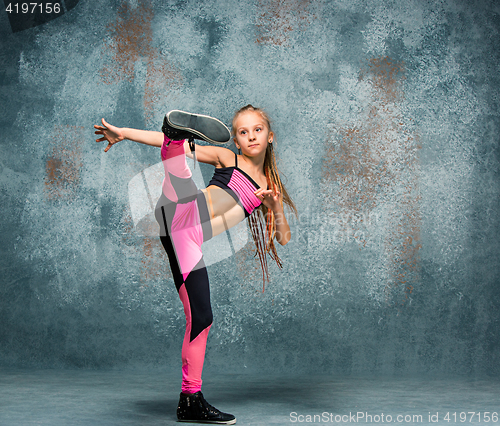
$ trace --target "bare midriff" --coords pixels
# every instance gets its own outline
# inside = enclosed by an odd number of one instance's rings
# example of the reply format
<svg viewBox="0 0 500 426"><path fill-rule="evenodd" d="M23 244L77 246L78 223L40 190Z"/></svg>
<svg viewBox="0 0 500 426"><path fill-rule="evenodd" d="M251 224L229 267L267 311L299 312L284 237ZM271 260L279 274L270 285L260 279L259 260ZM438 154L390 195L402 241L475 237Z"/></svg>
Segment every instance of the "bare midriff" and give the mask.
<svg viewBox="0 0 500 426"><path fill-rule="evenodd" d="M224 189L214 185L210 185L206 189L202 189L206 200L211 220L212 232L213 236L217 235L241 222L246 217L243 208L236 202L232 196L227 193Z"/></svg>

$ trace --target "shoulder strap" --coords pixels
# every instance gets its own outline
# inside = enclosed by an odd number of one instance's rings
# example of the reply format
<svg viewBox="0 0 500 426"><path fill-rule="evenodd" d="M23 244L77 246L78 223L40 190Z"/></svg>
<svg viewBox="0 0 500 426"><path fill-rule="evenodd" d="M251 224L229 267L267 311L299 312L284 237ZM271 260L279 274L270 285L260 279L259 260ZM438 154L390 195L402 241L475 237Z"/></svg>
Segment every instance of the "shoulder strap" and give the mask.
<svg viewBox="0 0 500 426"><path fill-rule="evenodd" d="M237 155L235 152L235 167L238 167L237 159Z"/></svg>

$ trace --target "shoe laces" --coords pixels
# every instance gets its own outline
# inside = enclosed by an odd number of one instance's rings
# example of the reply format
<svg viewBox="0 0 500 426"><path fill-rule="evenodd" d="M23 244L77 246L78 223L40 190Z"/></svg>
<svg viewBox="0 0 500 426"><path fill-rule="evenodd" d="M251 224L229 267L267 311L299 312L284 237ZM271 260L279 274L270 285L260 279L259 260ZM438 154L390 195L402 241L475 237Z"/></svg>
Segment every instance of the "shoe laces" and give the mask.
<svg viewBox="0 0 500 426"><path fill-rule="evenodd" d="M203 408L207 410L212 412L212 413L217 415L218 413L219 415L220 411L207 402L203 396L203 394L201 394L200 397L200 401Z"/></svg>

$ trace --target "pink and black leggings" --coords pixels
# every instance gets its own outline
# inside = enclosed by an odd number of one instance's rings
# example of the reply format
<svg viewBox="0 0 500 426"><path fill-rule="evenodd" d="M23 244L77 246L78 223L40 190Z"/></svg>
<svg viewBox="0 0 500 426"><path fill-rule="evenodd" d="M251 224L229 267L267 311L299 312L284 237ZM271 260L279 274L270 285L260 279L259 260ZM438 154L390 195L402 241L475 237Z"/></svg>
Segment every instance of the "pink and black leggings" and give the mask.
<svg viewBox="0 0 500 426"><path fill-rule="evenodd" d="M191 172L186 163L183 141L170 141L166 136L161 151L165 172L162 194L155 209L155 215L160 227L160 238L168 256L175 284L184 308L186 320L186 329L182 349L182 393L190 394L201 390L202 382L201 378L208 334L213 320L210 299L209 281L200 245L212 237L210 218L204 194L196 186L191 177Z"/></svg>

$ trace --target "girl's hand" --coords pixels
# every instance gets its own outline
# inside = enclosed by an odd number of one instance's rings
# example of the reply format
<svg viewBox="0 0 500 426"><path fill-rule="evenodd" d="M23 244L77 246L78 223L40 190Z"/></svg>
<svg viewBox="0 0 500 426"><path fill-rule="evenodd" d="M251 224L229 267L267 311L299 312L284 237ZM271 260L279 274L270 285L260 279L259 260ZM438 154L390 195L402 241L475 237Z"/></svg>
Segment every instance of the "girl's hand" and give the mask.
<svg viewBox="0 0 500 426"><path fill-rule="evenodd" d="M102 118L102 125L104 126L94 125L95 130L96 128L95 134L104 136L96 140L96 142L108 141L108 146L104 150L105 153L110 149L112 145L125 139L120 128L113 126L108 123Z"/></svg>
<svg viewBox="0 0 500 426"><path fill-rule="evenodd" d="M269 190L261 188L254 192L254 193L262 202L265 206L271 210L276 213L282 212L282 207L281 200L282 196L279 191L274 192L273 190Z"/></svg>

